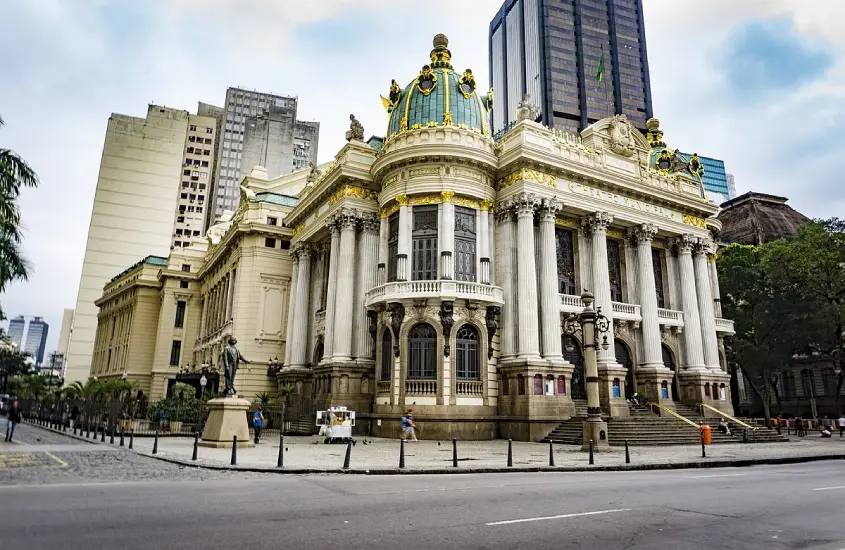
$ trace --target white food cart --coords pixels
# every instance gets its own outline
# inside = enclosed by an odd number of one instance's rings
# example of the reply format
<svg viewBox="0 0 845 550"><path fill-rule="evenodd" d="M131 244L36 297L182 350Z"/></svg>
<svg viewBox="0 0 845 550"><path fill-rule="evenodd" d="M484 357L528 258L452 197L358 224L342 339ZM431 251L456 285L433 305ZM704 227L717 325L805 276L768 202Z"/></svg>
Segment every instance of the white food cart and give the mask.
<svg viewBox="0 0 845 550"><path fill-rule="evenodd" d="M327 410L321 411L317 411L316 425L319 426L319 435L324 437L324 443L345 443L352 440L352 429L355 425L355 411L349 410L344 406L332 407Z"/></svg>

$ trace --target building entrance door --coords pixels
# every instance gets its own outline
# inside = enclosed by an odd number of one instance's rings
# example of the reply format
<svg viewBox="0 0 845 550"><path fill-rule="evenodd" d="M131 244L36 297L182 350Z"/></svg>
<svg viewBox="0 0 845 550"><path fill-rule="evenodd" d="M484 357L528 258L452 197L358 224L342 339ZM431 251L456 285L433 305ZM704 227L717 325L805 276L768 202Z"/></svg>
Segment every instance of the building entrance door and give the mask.
<svg viewBox="0 0 845 550"><path fill-rule="evenodd" d="M564 357L567 361L575 366L570 384L571 388L571 399L586 399L585 370L584 361L580 346L574 339L564 336L563 347L563 353Z"/></svg>
<svg viewBox="0 0 845 550"><path fill-rule="evenodd" d="M635 384L633 364L630 354L626 345L618 339L615 339L614 344L615 354L617 363L626 368L625 385L625 398L629 399L635 394Z"/></svg>
<svg viewBox="0 0 845 550"><path fill-rule="evenodd" d="M669 369L674 373L672 384L672 400L676 402L680 402L680 388L678 378L677 365L675 362L671 351L665 344L661 344L662 358L664 366Z"/></svg>

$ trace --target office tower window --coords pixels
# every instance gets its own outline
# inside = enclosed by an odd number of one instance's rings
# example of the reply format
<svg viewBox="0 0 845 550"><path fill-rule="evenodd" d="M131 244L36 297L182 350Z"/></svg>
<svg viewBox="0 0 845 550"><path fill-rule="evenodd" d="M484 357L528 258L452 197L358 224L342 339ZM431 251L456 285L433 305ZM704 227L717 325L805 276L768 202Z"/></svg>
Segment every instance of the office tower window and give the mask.
<svg viewBox="0 0 845 550"><path fill-rule="evenodd" d="M181 341L177 340L172 341L170 360L170 366L178 366L180 361L181 355Z"/></svg>

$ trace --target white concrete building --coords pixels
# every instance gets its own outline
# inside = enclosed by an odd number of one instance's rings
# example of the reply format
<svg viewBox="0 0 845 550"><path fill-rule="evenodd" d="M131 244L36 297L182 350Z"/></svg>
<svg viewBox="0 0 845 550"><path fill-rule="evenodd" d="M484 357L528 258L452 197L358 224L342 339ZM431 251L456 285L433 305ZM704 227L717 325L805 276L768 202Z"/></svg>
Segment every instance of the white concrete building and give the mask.
<svg viewBox="0 0 845 550"><path fill-rule="evenodd" d="M109 118L89 228L73 323L67 353L66 383L87 379L89 373L96 329L98 308L93 304L102 294L104 285L114 276L135 263L138 258L151 254L167 256L170 250L174 228L174 214L177 210L189 115L187 111L150 104L145 118L114 114Z"/></svg>
<svg viewBox="0 0 845 550"><path fill-rule="evenodd" d="M210 202L208 198L212 190L211 184L216 152L216 132L217 120L212 117L189 115L184 151L181 180L173 233L173 247L188 246L192 238L199 238L204 234L205 212Z"/></svg>

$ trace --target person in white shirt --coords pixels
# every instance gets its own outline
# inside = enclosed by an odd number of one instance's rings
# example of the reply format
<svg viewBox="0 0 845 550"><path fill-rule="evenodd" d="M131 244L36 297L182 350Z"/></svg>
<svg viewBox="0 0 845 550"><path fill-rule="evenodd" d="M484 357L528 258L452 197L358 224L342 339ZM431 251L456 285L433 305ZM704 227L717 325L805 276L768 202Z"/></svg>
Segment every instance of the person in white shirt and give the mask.
<svg viewBox="0 0 845 550"><path fill-rule="evenodd" d="M838 420L838 425L840 433L840 437L844 437L842 436L845 435L845 414L842 414Z"/></svg>

